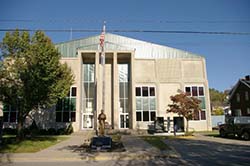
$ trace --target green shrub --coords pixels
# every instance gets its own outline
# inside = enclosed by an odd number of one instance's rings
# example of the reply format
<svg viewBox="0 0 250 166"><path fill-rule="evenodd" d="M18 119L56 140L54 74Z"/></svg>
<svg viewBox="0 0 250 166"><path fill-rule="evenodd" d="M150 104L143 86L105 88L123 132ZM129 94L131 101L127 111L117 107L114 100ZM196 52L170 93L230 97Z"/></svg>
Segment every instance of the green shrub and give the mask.
<svg viewBox="0 0 250 166"><path fill-rule="evenodd" d="M57 133L56 129L52 128L49 128L47 131L47 135L56 135Z"/></svg>
<svg viewBox="0 0 250 166"><path fill-rule="evenodd" d="M16 135L17 134L17 130L12 128L4 128L3 131L3 135Z"/></svg>

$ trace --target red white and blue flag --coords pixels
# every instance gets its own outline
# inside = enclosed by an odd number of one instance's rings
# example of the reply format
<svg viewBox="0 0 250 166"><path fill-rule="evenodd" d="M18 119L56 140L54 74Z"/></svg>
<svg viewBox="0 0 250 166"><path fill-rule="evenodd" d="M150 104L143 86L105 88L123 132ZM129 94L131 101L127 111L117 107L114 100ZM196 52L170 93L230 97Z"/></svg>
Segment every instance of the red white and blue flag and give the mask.
<svg viewBox="0 0 250 166"><path fill-rule="evenodd" d="M105 31L106 27L105 29L105 24L104 24L102 32L100 36L100 45L103 50L105 39Z"/></svg>

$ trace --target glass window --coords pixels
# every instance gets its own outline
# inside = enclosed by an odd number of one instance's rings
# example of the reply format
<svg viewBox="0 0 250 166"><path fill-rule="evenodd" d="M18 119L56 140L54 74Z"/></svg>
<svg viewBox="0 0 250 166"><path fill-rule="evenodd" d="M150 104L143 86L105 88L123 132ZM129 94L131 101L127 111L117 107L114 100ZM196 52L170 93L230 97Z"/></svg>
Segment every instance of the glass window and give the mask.
<svg viewBox="0 0 250 166"><path fill-rule="evenodd" d="M196 97L200 100L201 100L200 107L202 110L203 111L196 112L193 117L192 119L195 120L205 120L206 118L206 111L205 113L206 106L206 102L205 98L204 87L202 86L196 87L198 86L191 86L189 87L185 87L185 91L189 96Z"/></svg>
<svg viewBox="0 0 250 166"><path fill-rule="evenodd" d="M71 112L71 122L75 122L76 121L76 117L75 119L76 115L76 112Z"/></svg>
<svg viewBox="0 0 250 166"><path fill-rule="evenodd" d="M143 121L149 121L149 111L143 111Z"/></svg>
<svg viewBox="0 0 250 166"><path fill-rule="evenodd" d="M156 102L155 98L151 98L149 99L150 101L150 110L156 110Z"/></svg>
<svg viewBox="0 0 250 166"><path fill-rule="evenodd" d="M142 110L142 98L136 98L136 110Z"/></svg>
<svg viewBox="0 0 250 166"><path fill-rule="evenodd" d="M150 116L152 122L153 120L154 122L156 115L155 111L151 111L153 112L150 112Z"/></svg>
<svg viewBox="0 0 250 166"><path fill-rule="evenodd" d="M148 93L148 87L142 87L142 93L143 97L145 97L149 96Z"/></svg>
<svg viewBox="0 0 250 166"><path fill-rule="evenodd" d="M88 89L89 83L84 83L83 87L84 85L83 91L84 95L83 93L84 97L84 98L88 98L89 96L89 92L88 94L89 88Z"/></svg>
<svg viewBox="0 0 250 166"><path fill-rule="evenodd" d="M200 107L202 109L206 109L205 101L205 97L199 97L200 102L201 100Z"/></svg>
<svg viewBox="0 0 250 166"><path fill-rule="evenodd" d="M3 122L17 123L15 122L17 122L17 118L18 114L16 107L6 104L3 104Z"/></svg>
<svg viewBox="0 0 250 166"><path fill-rule="evenodd" d="M206 113L205 115L206 112L205 111L201 111L201 120L206 120Z"/></svg>
<svg viewBox="0 0 250 166"><path fill-rule="evenodd" d="M141 88L140 87L136 87L136 96L141 96Z"/></svg>
<svg viewBox="0 0 250 166"><path fill-rule="evenodd" d="M149 109L149 99L147 98L143 98L143 110L148 111Z"/></svg>
<svg viewBox="0 0 250 166"><path fill-rule="evenodd" d="M142 87L136 87L136 115L137 113L136 121L154 121L156 116L156 102L155 91L155 87L148 87L144 86Z"/></svg>
<svg viewBox="0 0 250 166"><path fill-rule="evenodd" d="M197 112L195 112L193 116L194 116L193 119L195 120L199 120L199 111Z"/></svg>
<svg viewBox="0 0 250 166"><path fill-rule="evenodd" d="M9 112L10 110L10 109L9 105L5 104L3 104L3 112Z"/></svg>
<svg viewBox="0 0 250 166"><path fill-rule="evenodd" d="M71 91L71 96L67 97L63 99L59 100L58 101L56 105L56 122L64 122L75 121L76 103L76 96L77 88L75 87L71 87L70 93Z"/></svg>
<svg viewBox="0 0 250 166"><path fill-rule="evenodd" d="M76 97L77 92L76 87L72 87L71 94L72 97Z"/></svg>
<svg viewBox="0 0 250 166"><path fill-rule="evenodd" d="M199 87L199 96L204 96L204 91L203 87Z"/></svg>
<svg viewBox="0 0 250 166"><path fill-rule="evenodd" d="M69 100L69 98L65 98L63 104L63 111L69 111L70 98Z"/></svg>
<svg viewBox="0 0 250 166"><path fill-rule="evenodd" d="M124 93L124 83L121 83L120 81L119 86L119 92L120 98L124 98L125 94Z"/></svg>
<svg viewBox="0 0 250 166"><path fill-rule="evenodd" d="M192 87L192 96L198 96L197 87Z"/></svg>
<svg viewBox="0 0 250 166"><path fill-rule="evenodd" d="M71 98L70 103L70 111L76 111L76 98Z"/></svg>
<svg viewBox="0 0 250 166"><path fill-rule="evenodd" d="M189 95L187 96L191 96L191 88L190 87L186 87L185 90L185 92Z"/></svg>
<svg viewBox="0 0 250 166"><path fill-rule="evenodd" d="M9 122L9 112L4 112L3 115L3 122Z"/></svg>
<svg viewBox="0 0 250 166"><path fill-rule="evenodd" d="M62 112L56 112L56 122L62 122L61 117L62 119Z"/></svg>
<svg viewBox="0 0 250 166"><path fill-rule="evenodd" d="M69 122L69 112L63 112L63 122Z"/></svg>
<svg viewBox="0 0 250 166"><path fill-rule="evenodd" d="M141 114L143 113L139 112L136 112L136 121L142 121L142 117Z"/></svg>
<svg viewBox="0 0 250 166"><path fill-rule="evenodd" d="M17 122L17 112L10 112L10 122Z"/></svg>
<svg viewBox="0 0 250 166"><path fill-rule="evenodd" d="M95 84L93 83L89 83L89 94L88 98L94 98L95 94Z"/></svg>
<svg viewBox="0 0 250 166"><path fill-rule="evenodd" d="M154 87L150 87L150 96L155 96L155 88Z"/></svg>
<svg viewBox="0 0 250 166"><path fill-rule="evenodd" d="M128 82L125 82L124 85L124 98L128 98L128 90L129 86Z"/></svg>
<svg viewBox="0 0 250 166"><path fill-rule="evenodd" d="M128 113L128 99L124 99L124 103L125 109L124 108L123 113Z"/></svg>

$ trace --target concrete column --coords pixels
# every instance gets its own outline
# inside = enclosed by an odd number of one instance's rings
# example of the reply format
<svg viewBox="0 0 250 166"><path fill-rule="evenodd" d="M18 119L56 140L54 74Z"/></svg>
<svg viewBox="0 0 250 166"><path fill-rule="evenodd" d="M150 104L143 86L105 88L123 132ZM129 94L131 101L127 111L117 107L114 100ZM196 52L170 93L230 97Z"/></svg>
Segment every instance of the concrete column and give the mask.
<svg viewBox="0 0 250 166"><path fill-rule="evenodd" d="M119 78L118 71L117 56L117 52L114 52L113 57L113 65L112 63L113 69L112 68L113 72L113 88L112 86L113 90L113 110L112 108L113 112L111 114L111 121L112 129L118 129L119 127L119 110L118 106L119 100Z"/></svg>
<svg viewBox="0 0 250 166"><path fill-rule="evenodd" d="M135 52L133 52L135 51L131 52L130 65L130 90L131 94L130 96L131 108L131 112L129 114L130 123L129 124L131 129L135 129L137 128L136 125L136 108L135 91L135 83L134 79L135 81L134 74L134 56Z"/></svg>
<svg viewBox="0 0 250 166"><path fill-rule="evenodd" d="M82 102L82 82L83 84L82 79L83 79L82 76L82 55L80 49L77 53L78 65L78 70L80 70L76 73L79 73L79 80L76 84L77 89L77 93L76 108L76 127L74 127L75 131L80 130L82 129L82 107L83 109Z"/></svg>
<svg viewBox="0 0 250 166"><path fill-rule="evenodd" d="M97 127L97 117L100 111L101 107L101 94L100 96L101 90L101 86L100 81L101 79L99 78L100 74L99 69L100 71L99 66L100 66L99 59L100 59L99 57L99 53L98 50L95 54L95 106L93 116L94 114L94 128L96 131Z"/></svg>

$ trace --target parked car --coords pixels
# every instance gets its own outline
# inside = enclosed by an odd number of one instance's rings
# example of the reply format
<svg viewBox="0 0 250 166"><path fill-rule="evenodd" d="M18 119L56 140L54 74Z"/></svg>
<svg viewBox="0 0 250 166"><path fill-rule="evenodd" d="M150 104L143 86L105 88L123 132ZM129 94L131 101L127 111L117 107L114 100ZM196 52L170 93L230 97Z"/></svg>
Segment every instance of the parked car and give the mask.
<svg viewBox="0 0 250 166"><path fill-rule="evenodd" d="M237 136L245 140L249 140L250 138L250 117L244 116L240 116L238 117L230 117L226 119L226 123L224 124L219 125L219 132L221 137L227 137L228 135L232 135Z"/></svg>

